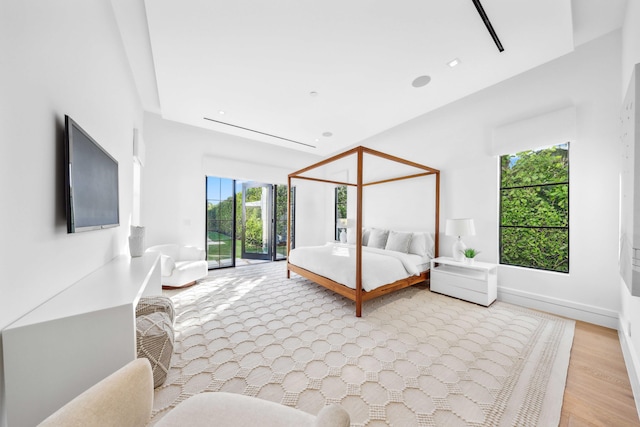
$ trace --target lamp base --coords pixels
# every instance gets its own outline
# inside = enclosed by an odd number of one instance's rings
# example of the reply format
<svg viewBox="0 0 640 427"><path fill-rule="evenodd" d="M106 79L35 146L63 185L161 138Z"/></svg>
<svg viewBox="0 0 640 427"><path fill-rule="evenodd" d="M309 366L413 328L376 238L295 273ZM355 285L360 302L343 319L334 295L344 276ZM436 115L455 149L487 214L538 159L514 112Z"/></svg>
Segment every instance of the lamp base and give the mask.
<svg viewBox="0 0 640 427"><path fill-rule="evenodd" d="M463 252L466 248L466 246L462 241L460 237L458 237L454 243L452 247L453 258L454 260L459 262L463 262L465 257Z"/></svg>

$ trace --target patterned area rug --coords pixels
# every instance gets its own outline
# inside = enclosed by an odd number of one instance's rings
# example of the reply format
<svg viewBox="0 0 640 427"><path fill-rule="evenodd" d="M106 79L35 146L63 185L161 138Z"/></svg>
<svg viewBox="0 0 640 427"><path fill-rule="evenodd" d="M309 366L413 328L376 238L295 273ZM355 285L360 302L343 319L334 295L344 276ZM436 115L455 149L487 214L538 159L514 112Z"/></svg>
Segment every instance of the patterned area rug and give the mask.
<svg viewBox="0 0 640 427"><path fill-rule="evenodd" d="M426 286L416 286L364 303L362 318L356 318L353 303L295 274L286 280L286 264L277 262L212 272L207 279L190 288L164 292L174 300L176 311L176 344L166 384L156 389L151 426L186 397L205 391L223 391L247 395L277 402L315 414L326 404L339 403L350 413L352 426L539 426L558 425L575 322L500 302L487 308L430 292Z"/></svg>

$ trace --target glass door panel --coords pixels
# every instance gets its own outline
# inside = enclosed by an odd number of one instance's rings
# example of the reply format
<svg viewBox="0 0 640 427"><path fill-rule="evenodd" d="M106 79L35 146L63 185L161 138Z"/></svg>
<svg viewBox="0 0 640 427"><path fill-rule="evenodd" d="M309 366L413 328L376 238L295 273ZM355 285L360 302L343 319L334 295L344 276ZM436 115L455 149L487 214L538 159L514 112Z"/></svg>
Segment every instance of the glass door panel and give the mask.
<svg viewBox="0 0 640 427"><path fill-rule="evenodd" d="M272 254L271 235L272 237L271 215L272 185L249 182L242 183L242 236L241 240L242 250L242 258L272 260Z"/></svg>
<svg viewBox="0 0 640 427"><path fill-rule="evenodd" d="M287 241L287 185L276 185L274 192L273 208L274 214L274 246L273 250L274 256L274 260L286 259Z"/></svg>
<svg viewBox="0 0 640 427"><path fill-rule="evenodd" d="M290 248L293 249L295 248L295 239L296 235L295 231L296 205L296 187L292 186L289 193L289 199L290 219L291 223L289 227L290 233L291 234L290 239Z"/></svg>
<svg viewBox="0 0 640 427"><path fill-rule="evenodd" d="M235 208L234 185L234 180L215 177L206 177L207 209L207 225L206 229L207 239L206 243L207 247L207 258L210 268L230 267L235 265L235 258L234 254L236 249L234 227Z"/></svg>

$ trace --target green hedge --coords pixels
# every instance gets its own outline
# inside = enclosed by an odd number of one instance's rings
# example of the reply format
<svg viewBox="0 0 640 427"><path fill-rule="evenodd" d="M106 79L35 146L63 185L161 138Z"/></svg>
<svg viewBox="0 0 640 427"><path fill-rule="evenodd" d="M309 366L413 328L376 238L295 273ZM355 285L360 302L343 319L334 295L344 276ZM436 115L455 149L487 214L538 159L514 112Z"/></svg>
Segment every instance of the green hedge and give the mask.
<svg viewBox="0 0 640 427"><path fill-rule="evenodd" d="M564 144L545 149L527 151L501 157L500 228L500 263L561 272L569 272L569 169L568 144Z"/></svg>

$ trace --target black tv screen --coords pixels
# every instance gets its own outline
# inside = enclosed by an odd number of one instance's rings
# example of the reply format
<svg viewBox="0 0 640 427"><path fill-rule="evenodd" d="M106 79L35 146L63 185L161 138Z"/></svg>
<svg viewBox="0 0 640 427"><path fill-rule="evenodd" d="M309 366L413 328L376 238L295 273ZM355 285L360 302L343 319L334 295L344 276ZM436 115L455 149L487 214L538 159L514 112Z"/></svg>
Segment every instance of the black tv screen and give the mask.
<svg viewBox="0 0 640 427"><path fill-rule="evenodd" d="M68 233L72 233L114 227L119 226L118 162L111 156L69 116L65 116L65 155L66 177L66 208Z"/></svg>

